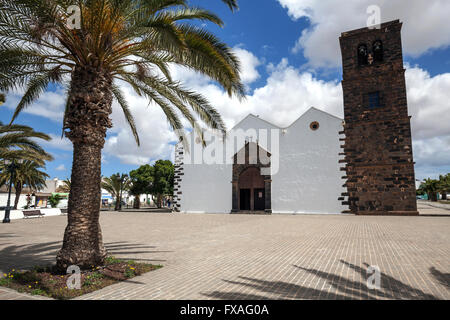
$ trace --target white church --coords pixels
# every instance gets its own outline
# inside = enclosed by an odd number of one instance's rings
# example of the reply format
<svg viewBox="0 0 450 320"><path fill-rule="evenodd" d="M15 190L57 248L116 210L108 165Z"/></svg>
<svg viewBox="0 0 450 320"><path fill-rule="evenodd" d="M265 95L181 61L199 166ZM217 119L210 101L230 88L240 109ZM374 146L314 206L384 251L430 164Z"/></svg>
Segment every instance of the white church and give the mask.
<svg viewBox="0 0 450 320"><path fill-rule="evenodd" d="M203 132L203 139L197 134L193 132L187 137L187 141L177 144L175 150L175 171L174 210L184 213L221 213L225 214L236 213L259 214L339 214L348 209L342 202L341 195L345 190L343 177L345 173L341 171L341 136L344 120L315 108L311 108L286 128L281 128L252 114L248 115L224 136L218 133Z"/></svg>

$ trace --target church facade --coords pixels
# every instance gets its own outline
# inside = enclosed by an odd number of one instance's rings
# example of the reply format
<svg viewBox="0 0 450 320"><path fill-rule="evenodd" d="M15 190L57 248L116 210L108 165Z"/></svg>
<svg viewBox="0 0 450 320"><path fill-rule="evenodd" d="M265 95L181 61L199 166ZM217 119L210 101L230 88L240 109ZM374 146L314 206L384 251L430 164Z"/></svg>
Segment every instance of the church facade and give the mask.
<svg viewBox="0 0 450 320"><path fill-rule="evenodd" d="M333 214L334 213L416 215L414 164L412 154L410 120L407 109L406 90L401 43L401 22L393 21L374 29L366 28L343 33L340 39L343 61L344 120L312 107L287 128L282 128L251 114L238 123L226 136L216 132L193 132L175 147L175 169L174 210L186 213Z"/></svg>

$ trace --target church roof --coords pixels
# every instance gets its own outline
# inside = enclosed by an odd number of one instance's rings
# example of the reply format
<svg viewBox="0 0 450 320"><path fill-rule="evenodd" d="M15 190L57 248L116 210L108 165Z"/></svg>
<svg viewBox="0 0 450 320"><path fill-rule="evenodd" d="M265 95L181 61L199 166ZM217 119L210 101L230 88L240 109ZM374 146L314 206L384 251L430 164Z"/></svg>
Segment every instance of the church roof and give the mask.
<svg viewBox="0 0 450 320"><path fill-rule="evenodd" d="M283 130L287 130L293 126L305 116L310 113L312 112L321 113L327 116L337 120L339 121L343 121L343 119L332 114L319 109L314 107L311 107L299 117L288 126L286 127L281 127L277 125L276 125L271 122L251 113L250 113L236 124L231 130L238 128L240 124L245 123L243 122L250 118L260 121L269 125L277 129ZM189 132L186 136L190 136L193 132ZM177 143L180 144L180 142Z"/></svg>
<svg viewBox="0 0 450 320"><path fill-rule="evenodd" d="M236 128L247 119L249 118L253 118L266 123L274 127L282 130L283 129L288 129L291 127L303 117L307 114L311 112L319 112L336 119L340 121L343 121L343 119L332 114L319 109L314 107L311 107L298 118L289 125L289 126L285 127L281 127L276 125L272 123L271 122L251 113L249 114L235 125L233 128L234 129Z"/></svg>

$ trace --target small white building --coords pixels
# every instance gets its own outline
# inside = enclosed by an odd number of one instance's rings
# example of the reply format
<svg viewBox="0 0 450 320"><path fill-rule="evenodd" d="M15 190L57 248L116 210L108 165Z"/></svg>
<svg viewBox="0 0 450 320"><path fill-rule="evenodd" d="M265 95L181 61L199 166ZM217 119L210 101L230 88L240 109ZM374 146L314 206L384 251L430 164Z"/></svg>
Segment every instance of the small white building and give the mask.
<svg viewBox="0 0 450 320"><path fill-rule="evenodd" d="M343 120L330 114L312 107L287 128L281 128L254 115L249 115L235 126L224 139L222 134L203 132L206 146L203 148L198 134L192 133L188 136L188 153L181 142L175 148L175 173L174 206L175 210L186 213L237 213L262 212L278 214L297 214L304 213L327 214L338 214L348 209L342 202L341 194L346 191L343 177L346 173L341 171L341 149L340 134L343 129Z"/></svg>

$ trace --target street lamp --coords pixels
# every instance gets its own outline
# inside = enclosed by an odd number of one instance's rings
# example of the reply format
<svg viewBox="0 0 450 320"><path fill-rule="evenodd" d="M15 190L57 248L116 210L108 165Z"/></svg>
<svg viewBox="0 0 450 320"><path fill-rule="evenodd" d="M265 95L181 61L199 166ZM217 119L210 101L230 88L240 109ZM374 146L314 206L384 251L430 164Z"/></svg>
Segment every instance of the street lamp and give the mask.
<svg viewBox="0 0 450 320"><path fill-rule="evenodd" d="M6 169L10 174L9 190L8 193L7 205L5 209L5 215L3 221L3 223L10 223L10 209L11 211L10 202L12 187L12 185L14 181L16 169L18 168L18 165L15 160L9 161L10 160L5 160L5 164L7 164L8 165ZM18 161L19 163L22 161Z"/></svg>

